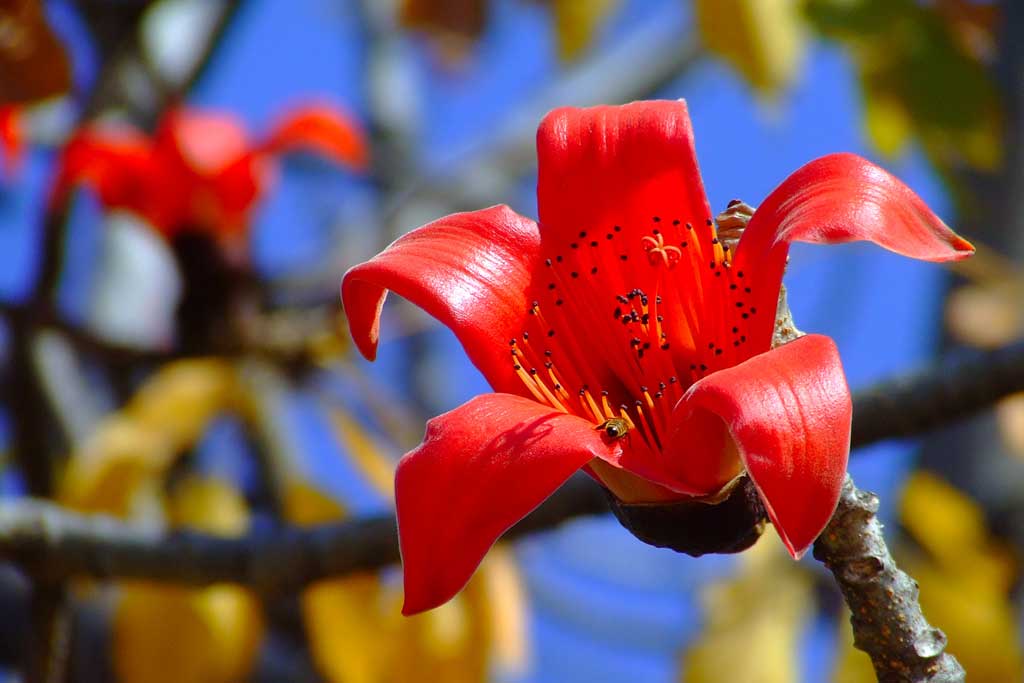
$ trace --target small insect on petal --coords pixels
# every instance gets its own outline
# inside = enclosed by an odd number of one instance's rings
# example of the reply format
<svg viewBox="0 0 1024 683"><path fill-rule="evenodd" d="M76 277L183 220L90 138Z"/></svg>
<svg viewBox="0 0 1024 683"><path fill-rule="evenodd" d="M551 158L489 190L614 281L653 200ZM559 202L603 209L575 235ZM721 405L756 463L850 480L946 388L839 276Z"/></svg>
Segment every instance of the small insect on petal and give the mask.
<svg viewBox="0 0 1024 683"><path fill-rule="evenodd" d="M629 423L623 418L610 418L595 427L596 430L603 430L608 437L616 440L624 437L629 431Z"/></svg>

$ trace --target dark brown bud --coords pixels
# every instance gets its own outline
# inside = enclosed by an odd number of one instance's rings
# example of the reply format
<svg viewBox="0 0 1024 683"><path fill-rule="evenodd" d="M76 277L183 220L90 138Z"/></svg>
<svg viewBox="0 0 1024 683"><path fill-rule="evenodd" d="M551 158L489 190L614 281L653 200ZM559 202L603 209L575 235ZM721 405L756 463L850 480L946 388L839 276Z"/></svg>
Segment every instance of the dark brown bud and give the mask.
<svg viewBox="0 0 1024 683"><path fill-rule="evenodd" d="M744 476L726 498L718 503L711 503L694 500L664 503L623 503L608 492L611 508L620 523L640 540L653 546L667 548L696 557L712 553L726 554L739 552L748 548L760 537L768 518L753 483Z"/></svg>

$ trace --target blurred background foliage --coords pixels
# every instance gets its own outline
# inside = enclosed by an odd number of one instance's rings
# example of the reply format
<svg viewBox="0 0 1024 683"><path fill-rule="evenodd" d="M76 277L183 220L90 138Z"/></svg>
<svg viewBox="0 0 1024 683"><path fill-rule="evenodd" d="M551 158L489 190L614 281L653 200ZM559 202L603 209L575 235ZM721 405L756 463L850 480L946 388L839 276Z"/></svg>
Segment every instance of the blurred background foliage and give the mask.
<svg viewBox="0 0 1024 683"><path fill-rule="evenodd" d="M230 536L389 511L392 467L420 437L424 419L487 389L451 336L409 306L389 305L380 362L370 367L350 351L336 295L341 274L404 231L445 213L501 202L534 214L533 130L549 107L655 97L688 98L712 207L737 196L755 204L790 171L814 156L843 149L874 156L902 177L981 249L953 274L854 245L831 253L795 248L787 282L799 325L837 338L854 387L922 362L943 347L1001 345L1022 335L1023 174L1024 12L1021 3L965 0L13 0L0 6L0 358L4 374L0 435L0 496L49 497L72 510L111 514L151 528L190 528ZM464 592L445 607L409 620L401 617L399 570L320 581L297 595L266 594L233 585L199 589L140 581L41 585L0 562L0 680L224 682L286 680L340 683L650 681L870 681L868 658L855 649L838 591L815 562L791 563L769 539L740 557L685 558L641 545L609 519L594 517L496 548ZM975 682L1022 680L1021 552L1024 547L1024 399L1014 396L989 414L919 442L884 444L854 454L851 467L860 485L879 491L898 556L921 585L923 605ZM37 676L40 656L57 677Z"/></svg>

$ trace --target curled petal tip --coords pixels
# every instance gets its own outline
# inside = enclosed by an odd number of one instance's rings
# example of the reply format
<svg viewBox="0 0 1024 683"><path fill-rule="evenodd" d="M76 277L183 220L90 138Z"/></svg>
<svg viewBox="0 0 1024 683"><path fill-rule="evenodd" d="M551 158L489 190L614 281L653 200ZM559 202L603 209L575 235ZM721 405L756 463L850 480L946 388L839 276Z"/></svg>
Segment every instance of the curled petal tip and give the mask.
<svg viewBox="0 0 1024 683"><path fill-rule="evenodd" d="M972 243L956 234L951 245L956 252L953 256L952 260L960 260L968 257L974 254L976 249Z"/></svg>

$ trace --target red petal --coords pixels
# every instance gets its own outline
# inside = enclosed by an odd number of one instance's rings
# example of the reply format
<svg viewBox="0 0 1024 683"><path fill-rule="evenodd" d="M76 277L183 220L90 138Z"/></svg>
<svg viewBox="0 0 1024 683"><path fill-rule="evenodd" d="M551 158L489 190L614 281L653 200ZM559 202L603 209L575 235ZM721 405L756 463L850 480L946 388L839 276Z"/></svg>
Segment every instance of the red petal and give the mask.
<svg viewBox="0 0 1024 683"><path fill-rule="evenodd" d="M312 105L292 110L282 121L277 124L262 149L272 154L301 150L318 153L339 163L359 169L366 168L368 154L364 134L355 120L333 107L324 105Z"/></svg>
<svg viewBox="0 0 1024 683"><path fill-rule="evenodd" d="M702 311L723 309L716 290L699 286L711 256L710 212L696 160L692 127L684 101L651 101L584 109L566 108L553 111L542 121L537 138L539 165L538 198L544 257L553 265L538 274L539 286L534 296L560 340L573 336L599 337L603 342L595 345L582 338L582 354L574 354L572 365L581 372L580 383L610 391L612 404L629 403L641 385L654 384L672 374L669 364L681 369L696 361L702 325L709 325ZM672 342L671 361L646 371L641 370L631 343L637 328L618 323L616 308L628 314L631 307L618 298L641 291L653 301L665 295L658 309ZM649 251L656 241L666 249ZM649 341L660 346L663 340L655 336Z"/></svg>
<svg viewBox="0 0 1024 683"><path fill-rule="evenodd" d="M250 149L244 127L240 119L231 114L205 112L182 108L169 110L161 121L156 138L156 145L164 163L182 164L196 174L212 174L223 169L244 155Z"/></svg>
<svg viewBox="0 0 1024 683"><path fill-rule="evenodd" d="M372 259L349 270L342 283L342 298L352 336L363 355L372 361L375 357L379 336L380 312L389 289L422 308L452 330L462 344L469 358L498 392L521 393L525 389L512 368L507 341L521 334L527 314L531 274L539 254L540 242L536 223L503 205L483 210L451 215L406 234Z"/></svg>
<svg viewBox="0 0 1024 683"><path fill-rule="evenodd" d="M400 461L396 474L395 491L405 584L404 615L413 614L442 605L464 586L491 546L505 531L542 502L579 468L595 457L615 458L618 445L604 443L600 432L587 420L555 411L529 399L505 394L481 395L450 412L428 421L424 442Z"/></svg>
<svg viewBox="0 0 1024 683"><path fill-rule="evenodd" d="M3 151L9 173L13 175L19 170L24 153L25 141L24 126L23 126L20 107L12 105L0 106L0 147Z"/></svg>
<svg viewBox="0 0 1024 683"><path fill-rule="evenodd" d="M790 553L799 559L826 525L834 512L845 474L850 442L852 403L837 350L832 339L818 335L809 335L699 380L688 391L673 412L674 443L685 437L685 456L695 464L718 462L722 457L719 438L709 440L703 437L728 428L750 477L757 486L770 517Z"/></svg>
<svg viewBox="0 0 1024 683"><path fill-rule="evenodd" d="M839 243L855 241L871 241L893 252L913 258L939 262L963 259L972 254L974 247L947 227L910 188L881 168L856 155L845 153L830 155L811 161L792 174L769 195L756 211L741 239L734 266L755 276L760 285L755 306L774 311L789 244L794 241L817 243ZM771 320L763 318L754 346L771 336Z"/></svg>
<svg viewBox="0 0 1024 683"><path fill-rule="evenodd" d="M539 127L537 139L539 171L538 204L545 240L574 241L580 229L593 230L599 238L618 223L627 231L648 234L653 216L703 223L710 213L696 159L692 129L685 101L643 101L620 106L601 106L584 109L560 108L548 114Z"/></svg>
<svg viewBox="0 0 1024 683"><path fill-rule="evenodd" d="M156 227L165 231L181 220L182 213L185 209L186 196L179 175L161 164L155 156L149 139L131 128L106 126L89 126L78 131L64 147L57 169L50 201L54 203L63 201L75 186L82 185L92 189L105 207L129 210L143 217Z"/></svg>

